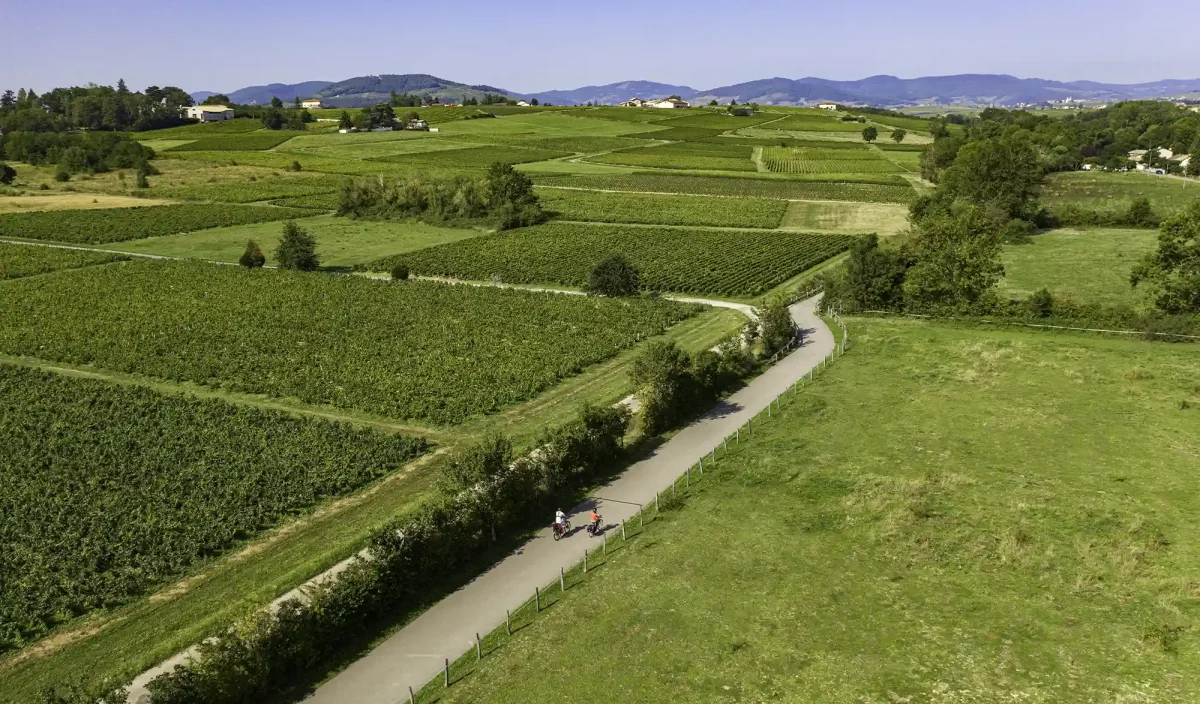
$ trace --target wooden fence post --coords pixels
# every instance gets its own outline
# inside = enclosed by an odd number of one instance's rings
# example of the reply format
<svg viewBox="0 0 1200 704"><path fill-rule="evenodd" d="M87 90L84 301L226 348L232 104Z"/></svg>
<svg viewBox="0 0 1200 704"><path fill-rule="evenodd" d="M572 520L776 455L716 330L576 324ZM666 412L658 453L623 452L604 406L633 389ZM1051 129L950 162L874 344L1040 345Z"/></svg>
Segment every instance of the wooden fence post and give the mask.
<svg viewBox="0 0 1200 704"><path fill-rule="evenodd" d="M689 466L686 471L685 480L685 488L690 488L690 477L691 467Z"/></svg>
<svg viewBox="0 0 1200 704"><path fill-rule="evenodd" d="M583 573L586 574L587 572L587 567L588 553L586 549L585 550L583 561Z"/></svg>
<svg viewBox="0 0 1200 704"><path fill-rule="evenodd" d="M564 568L560 567L560 587L562 592L565 592L565 573Z"/></svg>
<svg viewBox="0 0 1200 704"><path fill-rule="evenodd" d="M450 686L450 677L449 662L448 658L445 659L444 672L444 683L447 688Z"/></svg>
<svg viewBox="0 0 1200 704"><path fill-rule="evenodd" d="M481 644L481 640L478 632L476 632L477 662L481 661L482 655Z"/></svg>
<svg viewBox="0 0 1200 704"><path fill-rule="evenodd" d="M606 558L607 552L607 532L602 535L602 548L603 554Z"/></svg>
<svg viewBox="0 0 1200 704"><path fill-rule="evenodd" d="M655 500L655 504L656 516L658 512L659 514L659 495L660 494L656 493Z"/></svg>
<svg viewBox="0 0 1200 704"><path fill-rule="evenodd" d="M413 690L411 686L408 687L409 693L409 704L415 704L415 696Z"/></svg>
<svg viewBox="0 0 1200 704"><path fill-rule="evenodd" d="M506 629L507 635L512 636L511 621L511 611L506 610Z"/></svg>
<svg viewBox="0 0 1200 704"><path fill-rule="evenodd" d="M622 520L621 525L621 531L623 543L626 539L626 529L625 522L626 521Z"/></svg>
<svg viewBox="0 0 1200 704"><path fill-rule="evenodd" d="M535 587L535 613L540 613L540 589L537 587Z"/></svg>

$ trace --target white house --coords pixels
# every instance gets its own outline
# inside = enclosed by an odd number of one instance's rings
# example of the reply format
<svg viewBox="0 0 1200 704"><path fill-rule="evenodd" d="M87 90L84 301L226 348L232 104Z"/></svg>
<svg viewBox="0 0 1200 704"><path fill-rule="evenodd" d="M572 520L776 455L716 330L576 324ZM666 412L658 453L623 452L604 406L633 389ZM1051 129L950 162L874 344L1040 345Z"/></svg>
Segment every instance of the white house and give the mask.
<svg viewBox="0 0 1200 704"><path fill-rule="evenodd" d="M636 97L621 103L620 104L621 107L635 107L640 108L645 106L646 102L639 98Z"/></svg>
<svg viewBox="0 0 1200 704"><path fill-rule="evenodd" d="M301 101L302 108L307 109L320 109L322 106L322 101L318 99L309 99Z"/></svg>
<svg viewBox="0 0 1200 704"><path fill-rule="evenodd" d="M827 110L837 110L837 104L832 102L824 101L817 104L816 108Z"/></svg>
<svg viewBox="0 0 1200 704"><path fill-rule="evenodd" d="M653 108L671 109L680 108L689 108L690 106L688 102L674 98L669 98L663 100L653 101L646 103L645 106Z"/></svg>
<svg viewBox="0 0 1200 704"><path fill-rule="evenodd" d="M186 116L191 119L195 119L204 122L213 122L233 119L235 115L233 109L227 106L221 105L199 105L186 108Z"/></svg>
<svg viewBox="0 0 1200 704"><path fill-rule="evenodd" d="M531 106L529 102L522 100L520 100L516 102L516 106L521 107L529 107Z"/></svg>

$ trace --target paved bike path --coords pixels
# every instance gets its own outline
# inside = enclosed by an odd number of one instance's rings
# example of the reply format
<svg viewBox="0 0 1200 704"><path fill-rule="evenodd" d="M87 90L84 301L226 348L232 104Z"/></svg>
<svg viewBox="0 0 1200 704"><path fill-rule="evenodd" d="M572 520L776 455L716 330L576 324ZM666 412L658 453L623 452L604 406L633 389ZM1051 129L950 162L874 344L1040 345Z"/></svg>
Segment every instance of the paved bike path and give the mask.
<svg viewBox="0 0 1200 704"><path fill-rule="evenodd" d="M504 621L506 608L513 611L531 597L534 590L557 578L560 568L568 568L580 561L585 550L596 546L583 529L554 542L548 527L496 565L444 599L317 689L306 701L316 704L397 704L408 700L408 687L418 690L441 672L446 657L453 661L475 646L475 633L487 634ZM590 498L567 512L574 526L583 526L591 506L596 505L606 524L616 524L637 514L640 504L646 504L720 442L768 406L770 402L821 362L834 348L835 336L815 315L816 297L791 306L792 317L805 333L805 343L704 416L681 431L607 485L598 488Z"/></svg>

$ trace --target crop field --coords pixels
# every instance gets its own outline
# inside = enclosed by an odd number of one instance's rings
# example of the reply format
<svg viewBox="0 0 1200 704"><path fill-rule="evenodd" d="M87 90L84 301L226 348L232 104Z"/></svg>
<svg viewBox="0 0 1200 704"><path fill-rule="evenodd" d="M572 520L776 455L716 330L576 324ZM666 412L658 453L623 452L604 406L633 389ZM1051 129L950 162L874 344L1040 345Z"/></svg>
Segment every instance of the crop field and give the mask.
<svg viewBox="0 0 1200 704"><path fill-rule="evenodd" d="M931 125L930 121L914 117L897 117L891 116L869 114L865 116L870 122L893 128L900 128L905 130L910 133L920 133L929 134L931 129Z"/></svg>
<svg viewBox="0 0 1200 704"><path fill-rule="evenodd" d="M317 254L323 269L344 269L379 258L482 235L481 230L433 226L420 223L346 218L309 211L304 219L295 220L315 241ZM259 244L266 258L266 266L273 266L277 263L275 253L282 234L282 226L278 221L217 228L182 234L136 240L112 245L113 249L127 252L233 263L237 263L245 249L247 240L253 239Z"/></svg>
<svg viewBox="0 0 1200 704"><path fill-rule="evenodd" d="M894 164L904 170L911 173L915 173L920 171L920 153L913 151L883 151L885 160Z"/></svg>
<svg viewBox="0 0 1200 704"><path fill-rule="evenodd" d="M211 136L202 137L171 148L174 152L191 151L258 151L271 149L280 145L296 136L305 133L299 132L265 131L246 134Z"/></svg>
<svg viewBox="0 0 1200 704"><path fill-rule="evenodd" d="M517 164L547 160L570 155L570 151L524 148L509 146L479 146L470 148L418 153L400 154L375 158L371 161L398 163L416 165L428 165L466 168L486 168L495 163Z"/></svg>
<svg viewBox="0 0 1200 704"><path fill-rule="evenodd" d="M537 180L540 185L635 192L674 193L791 199L796 200L825 200L893 203L909 203L916 195L911 186L906 183L871 184L789 180L778 178L734 178L715 176L693 176L678 174L641 172L621 175L570 175Z"/></svg>
<svg viewBox="0 0 1200 704"><path fill-rule="evenodd" d="M853 237L744 230L700 230L681 228L553 223L546 225L470 239L372 263L366 269L387 270L395 260L405 261L415 273L484 281L497 276L502 282L522 284L549 283L582 287L594 265L610 253L621 252L639 268L642 287L647 290L750 296L756 296L850 247Z"/></svg>
<svg viewBox="0 0 1200 704"><path fill-rule="evenodd" d="M512 143L517 146L580 154L592 154L600 152L635 147L646 146L646 141L642 139L615 136L611 137L594 137L583 136L579 137L534 138Z"/></svg>
<svg viewBox="0 0 1200 704"><path fill-rule="evenodd" d="M501 135L520 135L542 138L573 136L621 136L654 129L653 125L598 119L594 117L574 117L564 112L545 112L536 114L520 115L496 119L458 121L441 126L440 137L469 139L479 135L491 141Z"/></svg>
<svg viewBox="0 0 1200 704"><path fill-rule="evenodd" d="M146 388L65 376L0 364L0 446L0 500L5 520L0 530L5 547L0 556L0 651L21 646L62 620L120 604L185 572L195 562L222 550L326 496L342 494L394 470L424 451L424 441L218 401L162 394Z"/></svg>
<svg viewBox="0 0 1200 704"><path fill-rule="evenodd" d="M929 148L927 144L897 143L885 140L877 142L875 146L886 152L915 152L920 153L925 151Z"/></svg>
<svg viewBox="0 0 1200 704"><path fill-rule="evenodd" d="M543 188L536 191L544 209L565 220L696 226L721 226L755 228L778 228L788 203L779 200L742 198L719 198L691 195L664 195L547 189Z"/></svg>
<svg viewBox="0 0 1200 704"><path fill-rule="evenodd" d="M867 143L859 141L809 140L796 139L783 134L778 137L751 137L738 134L707 138L699 141L704 142L748 145L755 146L765 146L818 149L827 149L868 151L872 148Z"/></svg>
<svg viewBox="0 0 1200 704"><path fill-rule="evenodd" d="M312 214L301 210L266 206L211 204L181 204L148 207L71 211L50 211L0 215L0 236L74 243L100 244L187 232L217 227L302 217Z"/></svg>
<svg viewBox="0 0 1200 704"><path fill-rule="evenodd" d="M300 196L290 196L269 201L272 205L295 208L308 208L322 210L337 210L340 203L340 191Z"/></svg>
<svg viewBox="0 0 1200 704"><path fill-rule="evenodd" d="M879 156L877 152L867 151L827 149L794 149L778 147L763 147L763 163L769 171L777 173L816 174L861 173L895 173L903 170L900 166Z"/></svg>
<svg viewBox="0 0 1200 704"><path fill-rule="evenodd" d="M750 159L751 148L744 148L747 155L743 158L666 149L667 145L615 152L589 157L588 161L599 163L671 169L683 169L729 171L756 171L755 165ZM723 154L728 152L713 149L713 154Z"/></svg>
<svg viewBox="0 0 1200 704"><path fill-rule="evenodd" d="M896 235L908 227L908 207L902 204L794 201L788 204L788 209L782 223L783 227L799 230L859 234L875 233L881 236Z"/></svg>
<svg viewBox="0 0 1200 704"><path fill-rule="evenodd" d="M836 118L811 115L790 115L780 120L772 123L763 128L784 131L823 132L860 132L866 125L858 122L842 121Z"/></svg>
<svg viewBox="0 0 1200 704"><path fill-rule="evenodd" d="M1042 199L1051 210L1057 207L1072 206L1093 210L1112 211L1126 210L1133 199L1143 197L1149 199L1156 213L1162 216L1170 215L1200 199L1200 182L1166 178L1138 173L1081 172L1050 173L1043 189Z"/></svg>
<svg viewBox="0 0 1200 704"><path fill-rule="evenodd" d="M1000 284L1000 294L1016 298L1024 298L1043 287L1049 289L1056 297L1069 298L1081 303L1097 303L1105 305L1123 305L1143 309L1151 306L1151 297L1145 287L1133 288L1128 278L1134 265L1157 246L1157 231L1144 229L1089 228L1085 229L1059 229L1034 236L1029 244L1005 245L1003 257L1005 277Z"/></svg>
<svg viewBox="0 0 1200 704"><path fill-rule="evenodd" d="M1197 594L1200 577L1200 474L1184 470L1197 462L1200 359L1189 346L1026 331L974 329L899 320L851 320L851 349L810 387L791 398L707 469L676 510L666 510L627 543L610 533L608 557L596 556L587 576L568 573L566 593L547 588L552 604L531 620L514 618L514 636L499 635L477 665L473 651L453 672L454 686L432 685L441 704L553 701L561 692L585 692L596 701L687 704L719 702L918 703L1050 702L1068 704L1129 701L1162 704L1200 701Z"/></svg>
<svg viewBox="0 0 1200 704"><path fill-rule="evenodd" d="M210 184L201 184L171 188L154 189L153 193L157 197L184 200L196 200L235 203L246 203L297 196L309 196L337 191L346 179L332 176L315 176L309 177L271 178L252 181L226 181Z"/></svg>
<svg viewBox="0 0 1200 704"><path fill-rule="evenodd" d="M295 139L283 144L277 151L294 153L310 156L325 156L340 159L368 159L389 156L468 148L480 146L475 143L431 137L432 138L377 141L346 141L341 139L326 141L324 146L316 146L311 142L304 142L305 146L297 147ZM342 138L348 135L337 135Z"/></svg>
<svg viewBox="0 0 1200 704"><path fill-rule="evenodd" d="M436 162L423 162L400 163L387 160L374 160L370 161L354 158L340 158L304 153L273 151L251 152L165 152L164 156L173 159L208 162L221 165L267 167L287 171L295 161L300 164L303 171L350 175L382 175L399 177L418 172L428 175L448 175L466 173L469 169L444 167Z"/></svg>
<svg viewBox="0 0 1200 704"><path fill-rule="evenodd" d="M262 130L263 126L260 120L252 118L237 118L219 122L201 123L138 133L138 138L153 139L191 139L209 135L242 134Z"/></svg>
<svg viewBox="0 0 1200 704"><path fill-rule="evenodd" d="M138 197L88 193L72 193L68 194L25 195L21 196L0 196L0 214L58 210L77 210L128 207L144 207L148 205L157 205L166 203Z"/></svg>
<svg viewBox="0 0 1200 704"><path fill-rule="evenodd" d="M645 108L598 107L596 108L576 108L568 110L564 114L573 116L595 118L626 122L657 122L678 117L670 110Z"/></svg>
<svg viewBox="0 0 1200 704"><path fill-rule="evenodd" d="M7 282L4 290L13 303L0 309L0 351L227 389L364 411L398 419L418 419L450 425L512 405L697 312L697 308L668 301L594 299L416 282L393 284L356 277L242 269L191 262L138 261ZM71 300L88 300L89 306L67 305Z"/></svg>
<svg viewBox="0 0 1200 704"><path fill-rule="evenodd" d="M101 252L92 252L30 245L12 244L0 242L0 280L12 279L47 273L60 270L78 268L127 259L121 255Z"/></svg>

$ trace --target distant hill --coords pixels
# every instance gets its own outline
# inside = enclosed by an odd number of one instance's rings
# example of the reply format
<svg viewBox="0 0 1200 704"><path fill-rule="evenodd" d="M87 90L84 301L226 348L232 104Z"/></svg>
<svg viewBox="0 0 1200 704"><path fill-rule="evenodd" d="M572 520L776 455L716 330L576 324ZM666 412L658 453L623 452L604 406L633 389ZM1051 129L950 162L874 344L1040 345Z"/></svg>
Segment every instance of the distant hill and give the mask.
<svg viewBox="0 0 1200 704"><path fill-rule="evenodd" d="M547 102L557 105L585 104L589 102L609 105L617 104L636 97L645 99L665 98L671 95L677 95L686 100L695 95L697 91L690 87L646 81L635 80L609 84L600 86L590 86L569 90L556 90L531 94L541 102Z"/></svg>
<svg viewBox="0 0 1200 704"><path fill-rule="evenodd" d="M465 97L481 98L487 92L515 98L533 98L558 105L588 103L615 104L633 97L659 98L674 94L697 103L736 101L778 105L805 105L825 101L888 107L917 104L1008 105L1066 99L1115 101L1132 99L1168 97L1200 92L1200 79L1159 81L1139 84L1113 84L1088 81L1065 82L991 74L967 74L904 79L883 74L853 81L836 81L812 77L793 79L774 77L703 90L683 86L637 80L565 90L523 93L486 85L471 85L424 74L388 74L353 78L338 82L317 81L249 87L227 93L235 103L267 104L274 95L289 103L294 97L319 97L328 105L340 107L361 107L389 98L391 91L437 97L444 101L458 101ZM192 94L197 101L213 93L203 91Z"/></svg>

